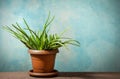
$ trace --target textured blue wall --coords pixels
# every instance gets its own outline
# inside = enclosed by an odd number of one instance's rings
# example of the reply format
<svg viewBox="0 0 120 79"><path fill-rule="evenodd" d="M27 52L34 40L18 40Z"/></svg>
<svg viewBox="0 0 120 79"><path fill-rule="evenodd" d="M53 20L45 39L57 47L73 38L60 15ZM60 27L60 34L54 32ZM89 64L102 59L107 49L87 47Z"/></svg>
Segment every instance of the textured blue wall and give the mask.
<svg viewBox="0 0 120 79"><path fill-rule="evenodd" d="M51 11L52 15L56 16L54 21L51 26L52 26L51 31L55 33L57 33L61 31L65 28L69 29L69 31L65 33L65 35L73 38L81 42L81 47L79 48L80 47L69 46L70 50L69 51L63 48L60 48L60 52L57 56L55 68L59 70L60 71L81 71L79 72L94 71L100 72L107 71L120 71L120 61L119 63L120 57L120 8L120 0L0 0L0 27L2 27L2 25L11 25L11 24L16 22L20 23L24 27L22 19L24 17L32 28L36 30L36 29L41 28L44 21L47 16L48 12ZM0 29L0 71L27 71L31 69L31 63L29 54L27 52L28 49L19 41L17 40L8 33Z"/></svg>

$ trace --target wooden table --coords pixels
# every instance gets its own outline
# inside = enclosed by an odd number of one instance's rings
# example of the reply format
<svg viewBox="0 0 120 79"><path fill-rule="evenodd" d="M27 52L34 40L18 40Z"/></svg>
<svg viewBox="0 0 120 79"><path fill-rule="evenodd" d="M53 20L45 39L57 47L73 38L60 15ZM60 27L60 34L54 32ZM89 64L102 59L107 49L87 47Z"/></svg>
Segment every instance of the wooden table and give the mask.
<svg viewBox="0 0 120 79"><path fill-rule="evenodd" d="M103 72L99 72L101 73L97 72L98 73L92 72L59 72L59 75L56 77L47 78L33 77L29 76L28 72L0 72L0 79L120 79L120 72L114 72L116 73L112 72L111 73L109 72L110 73L105 72L107 73Z"/></svg>

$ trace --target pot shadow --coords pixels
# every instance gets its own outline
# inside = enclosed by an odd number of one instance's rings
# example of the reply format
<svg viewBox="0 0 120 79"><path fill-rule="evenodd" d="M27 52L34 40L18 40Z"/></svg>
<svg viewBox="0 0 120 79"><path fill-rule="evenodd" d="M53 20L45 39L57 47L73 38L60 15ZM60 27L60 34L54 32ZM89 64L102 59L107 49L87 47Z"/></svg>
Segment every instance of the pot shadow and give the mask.
<svg viewBox="0 0 120 79"><path fill-rule="evenodd" d="M100 79L120 79L120 72L60 72L58 75L58 77L68 77L75 78L88 79L97 79L95 78Z"/></svg>
<svg viewBox="0 0 120 79"><path fill-rule="evenodd" d="M56 79L57 77L61 79L66 78L71 78L75 79L73 78L86 79L120 79L120 72L59 72L58 75L46 77L35 77L38 78L50 78L54 79L55 78ZM36 76L31 76L34 77Z"/></svg>

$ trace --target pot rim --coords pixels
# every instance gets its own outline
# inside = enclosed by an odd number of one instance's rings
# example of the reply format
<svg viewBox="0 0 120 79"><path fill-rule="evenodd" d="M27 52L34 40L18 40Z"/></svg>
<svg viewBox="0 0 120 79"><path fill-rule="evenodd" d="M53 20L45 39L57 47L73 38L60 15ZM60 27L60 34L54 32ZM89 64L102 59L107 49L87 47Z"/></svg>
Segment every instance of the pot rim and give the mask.
<svg viewBox="0 0 120 79"><path fill-rule="evenodd" d="M48 50L38 50L30 49L27 51L31 54L33 54L44 55L51 54L55 54L59 52L59 50L58 49Z"/></svg>

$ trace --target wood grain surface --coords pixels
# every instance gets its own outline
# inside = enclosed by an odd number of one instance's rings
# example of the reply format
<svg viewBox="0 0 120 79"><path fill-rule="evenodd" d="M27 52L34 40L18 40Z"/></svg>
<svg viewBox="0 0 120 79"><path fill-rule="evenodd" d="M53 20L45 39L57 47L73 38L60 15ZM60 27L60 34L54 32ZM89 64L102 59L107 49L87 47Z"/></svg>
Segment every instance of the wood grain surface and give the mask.
<svg viewBox="0 0 120 79"><path fill-rule="evenodd" d="M0 79L120 79L120 72L107 72L109 73L105 72L59 72L59 75L55 77L50 77L46 78L40 77L33 77L29 76L28 72L0 72Z"/></svg>

